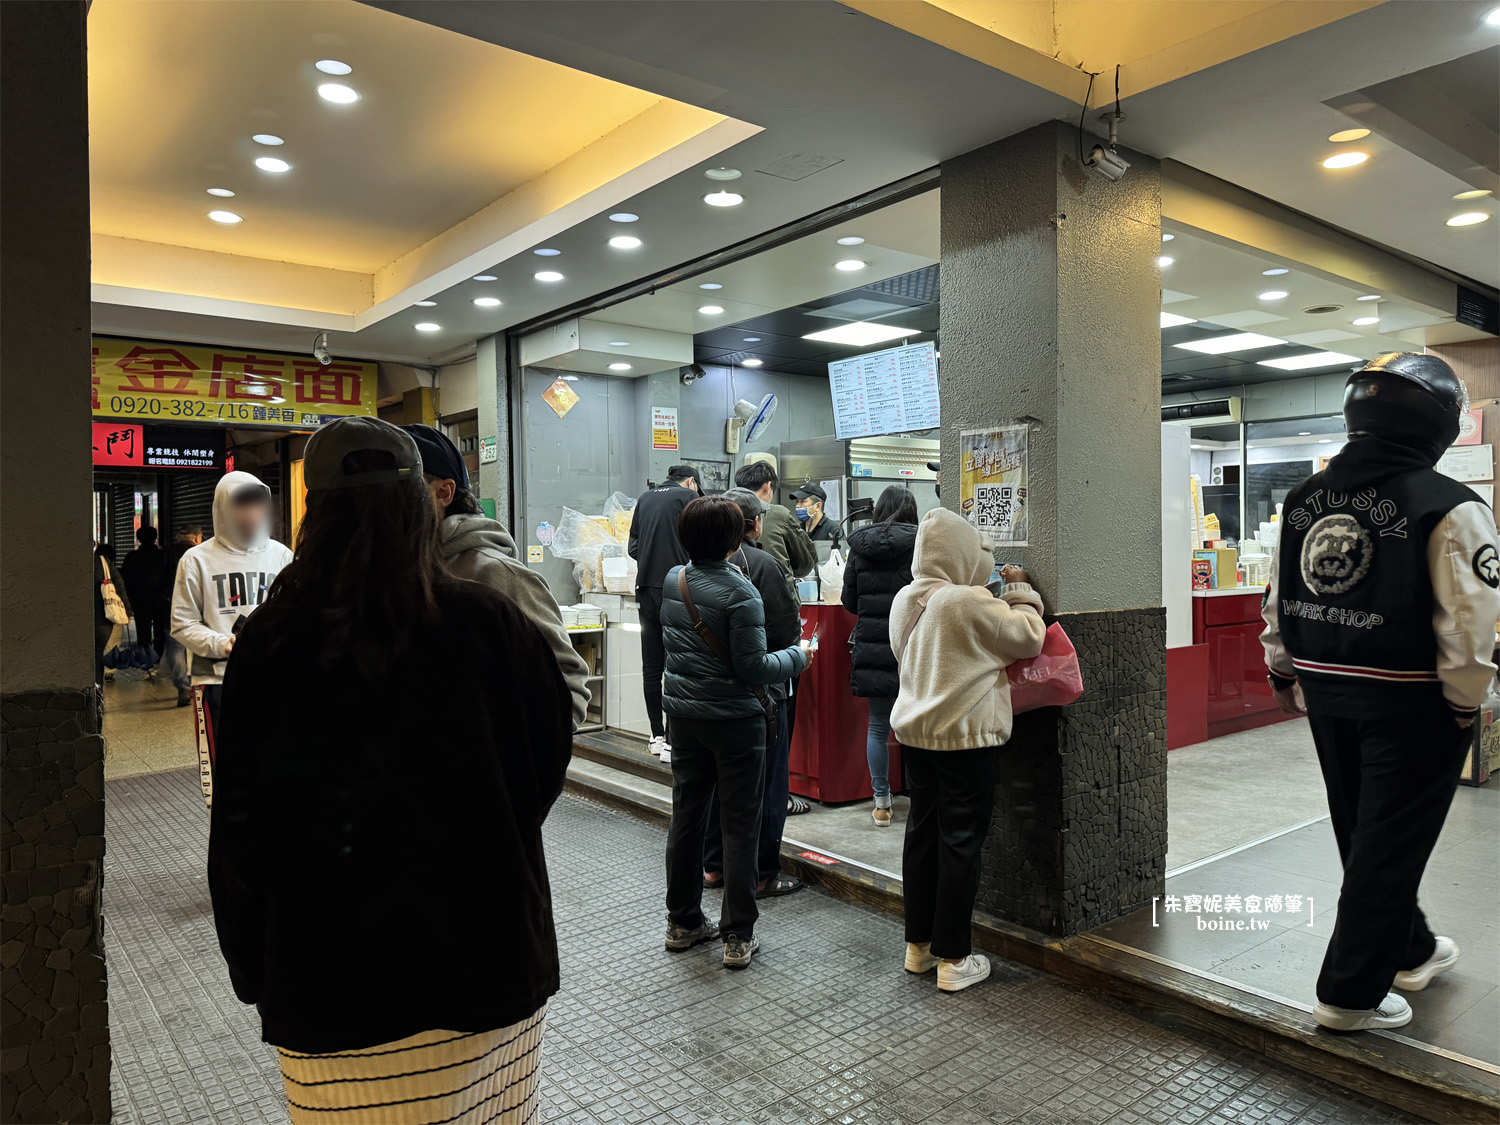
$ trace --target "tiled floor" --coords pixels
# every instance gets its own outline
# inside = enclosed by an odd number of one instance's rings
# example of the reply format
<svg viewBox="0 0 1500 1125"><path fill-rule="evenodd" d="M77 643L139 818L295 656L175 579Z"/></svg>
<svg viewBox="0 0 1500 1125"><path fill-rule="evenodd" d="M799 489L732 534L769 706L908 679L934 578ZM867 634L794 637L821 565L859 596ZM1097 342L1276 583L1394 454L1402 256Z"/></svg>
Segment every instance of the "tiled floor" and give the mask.
<svg viewBox="0 0 1500 1125"><path fill-rule="evenodd" d="M902 971L899 922L811 892L768 903L759 929L766 947L748 972L723 971L715 945L672 956L661 950L661 828L573 797L563 798L546 828L565 981L550 1015L544 1070L547 1125L654 1122L670 1125L843 1122L1009 1123L1306 1123L1407 1121L1413 1119L1256 1056L1168 1032L1026 969L1000 964L990 982L953 997ZM203 871L207 821L192 768L114 778L108 782L109 848L105 902L115 1057L115 1120L123 1125L276 1123L286 1120L273 1052L259 1041L256 1017L232 996L217 950Z"/></svg>

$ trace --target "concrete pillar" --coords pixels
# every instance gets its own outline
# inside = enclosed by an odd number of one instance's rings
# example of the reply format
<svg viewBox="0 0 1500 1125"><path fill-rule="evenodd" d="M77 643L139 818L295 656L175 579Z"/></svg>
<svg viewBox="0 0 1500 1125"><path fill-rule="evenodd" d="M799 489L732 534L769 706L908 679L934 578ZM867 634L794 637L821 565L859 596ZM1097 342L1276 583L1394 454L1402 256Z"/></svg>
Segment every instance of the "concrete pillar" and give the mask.
<svg viewBox="0 0 1500 1125"><path fill-rule="evenodd" d="M478 340L476 352L477 415L481 454L479 474L480 497L494 500L496 519L513 531L518 539L524 541L522 531L513 524L512 457L510 402L506 340L503 333ZM486 462L484 450L487 440L495 443L495 460Z"/></svg>
<svg viewBox="0 0 1500 1125"><path fill-rule="evenodd" d="M91 554L89 169L84 2L59 0L51 3L0 3L0 409L0 473L6 482L0 556L0 902L0 1119L9 1122L107 1121L110 1117L108 1020L99 900L104 839L103 745L97 727L92 646L94 633Z"/></svg>
<svg viewBox="0 0 1500 1125"><path fill-rule="evenodd" d="M1156 161L1131 152L1132 169L1116 184L1079 165L1077 131L1052 121L942 165L942 359L944 502L956 506L960 430L1029 423L1029 547L1004 549L1002 561L1022 563L1078 649L1087 688L1079 703L1019 716L1012 741L1001 754L1001 779L980 892L980 910L1052 935L1079 932L1143 905L1163 887L1166 840L1164 615L1161 606L1160 387L1160 188Z"/></svg>
<svg viewBox="0 0 1500 1125"><path fill-rule="evenodd" d="M647 375L644 382L647 406L642 437L647 452L646 465L648 479L659 484L666 480L669 468L674 464L687 463L681 450L662 451L652 448L651 413L655 407L679 409L682 389L678 368Z"/></svg>

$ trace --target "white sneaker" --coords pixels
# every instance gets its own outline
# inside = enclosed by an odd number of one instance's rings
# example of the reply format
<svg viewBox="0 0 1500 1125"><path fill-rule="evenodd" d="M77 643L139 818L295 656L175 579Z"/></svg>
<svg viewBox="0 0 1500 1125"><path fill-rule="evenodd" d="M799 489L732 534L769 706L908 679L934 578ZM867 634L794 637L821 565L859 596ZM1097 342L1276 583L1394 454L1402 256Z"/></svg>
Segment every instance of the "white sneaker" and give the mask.
<svg viewBox="0 0 1500 1125"><path fill-rule="evenodd" d="M930 943L907 943L904 966L906 971L915 974L923 974L931 971L940 963L940 958L931 954Z"/></svg>
<svg viewBox="0 0 1500 1125"><path fill-rule="evenodd" d="M1352 1031L1400 1027L1410 1022L1413 1014L1411 1008L1403 998L1390 992L1376 1008L1367 1010L1346 1009L1318 1002L1314 1010L1314 1019L1321 1027L1339 1031Z"/></svg>
<svg viewBox="0 0 1500 1125"><path fill-rule="evenodd" d="M940 991L955 992L961 991L988 978L991 971L991 964L985 956L978 954L971 954L956 964L952 964L945 960L940 962L937 967L937 985Z"/></svg>
<svg viewBox="0 0 1500 1125"><path fill-rule="evenodd" d="M1460 954L1459 948L1452 939L1444 936L1437 936L1434 954L1425 962L1414 969L1398 972L1394 981L1395 987L1408 991L1419 991L1425 988L1433 978L1454 966Z"/></svg>
<svg viewBox="0 0 1500 1125"><path fill-rule="evenodd" d="M662 736L651 737L648 747L649 752L664 763L671 763L670 746L666 738Z"/></svg>

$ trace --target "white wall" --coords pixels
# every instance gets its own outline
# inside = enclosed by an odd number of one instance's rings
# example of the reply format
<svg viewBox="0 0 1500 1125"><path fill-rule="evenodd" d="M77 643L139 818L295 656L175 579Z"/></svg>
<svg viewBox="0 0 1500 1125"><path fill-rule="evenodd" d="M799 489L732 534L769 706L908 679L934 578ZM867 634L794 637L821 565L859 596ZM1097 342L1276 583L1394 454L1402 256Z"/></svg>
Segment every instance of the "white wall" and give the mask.
<svg viewBox="0 0 1500 1125"><path fill-rule="evenodd" d="M1161 454L1162 489L1162 577L1163 602L1166 608L1166 643L1168 648L1192 644L1191 575L1189 561L1192 556L1192 518L1189 479L1192 460L1200 455L1190 450L1190 432L1186 427L1163 424L1162 429Z"/></svg>

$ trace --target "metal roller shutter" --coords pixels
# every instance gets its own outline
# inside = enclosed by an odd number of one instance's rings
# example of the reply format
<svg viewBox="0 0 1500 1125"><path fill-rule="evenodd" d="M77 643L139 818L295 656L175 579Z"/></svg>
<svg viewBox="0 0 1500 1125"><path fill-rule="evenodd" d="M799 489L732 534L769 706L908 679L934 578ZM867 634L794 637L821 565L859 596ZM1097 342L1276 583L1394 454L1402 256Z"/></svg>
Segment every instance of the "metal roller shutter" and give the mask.
<svg viewBox="0 0 1500 1125"><path fill-rule="evenodd" d="M170 526L168 539L173 539L185 528L193 526L201 527L205 539L213 535L213 522L212 518L214 490L220 478L216 473L190 473L180 472L169 477L170 501Z"/></svg>

